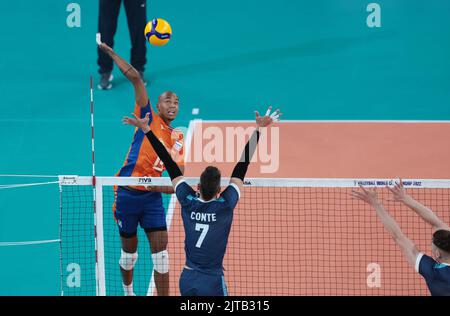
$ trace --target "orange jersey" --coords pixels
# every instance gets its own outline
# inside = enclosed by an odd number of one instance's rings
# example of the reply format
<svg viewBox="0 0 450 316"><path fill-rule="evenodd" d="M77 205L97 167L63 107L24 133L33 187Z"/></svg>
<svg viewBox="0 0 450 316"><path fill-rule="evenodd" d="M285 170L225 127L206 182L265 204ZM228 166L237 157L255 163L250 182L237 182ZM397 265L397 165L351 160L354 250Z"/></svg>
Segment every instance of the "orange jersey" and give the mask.
<svg viewBox="0 0 450 316"><path fill-rule="evenodd" d="M124 163L124 164L117 174L117 176L146 177L160 177L165 169L164 165L157 155L144 133L140 129L136 129L133 138L133 140ZM149 125L152 131L158 139L162 142L177 164L180 166L184 166L184 141L182 132L173 128L165 123L157 113L152 108L149 102L146 107L140 107L136 104L134 113L141 118L145 117L146 113L150 113ZM143 186L138 188L144 190Z"/></svg>

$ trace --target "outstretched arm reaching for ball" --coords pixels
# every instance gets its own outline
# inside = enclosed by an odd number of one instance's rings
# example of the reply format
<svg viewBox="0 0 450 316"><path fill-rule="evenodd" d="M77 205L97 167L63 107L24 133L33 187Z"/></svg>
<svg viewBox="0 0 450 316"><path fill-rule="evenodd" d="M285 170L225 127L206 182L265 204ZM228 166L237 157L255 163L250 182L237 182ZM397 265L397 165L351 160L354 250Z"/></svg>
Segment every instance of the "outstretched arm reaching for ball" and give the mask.
<svg viewBox="0 0 450 316"><path fill-rule="evenodd" d="M97 35L97 43L100 49L111 57L122 73L130 80L134 87L136 103L141 107L147 106L149 100L146 88L144 83L138 71L131 65L117 54L115 53L113 49L106 44L102 42L99 35Z"/></svg>
<svg viewBox="0 0 450 316"><path fill-rule="evenodd" d="M256 121L256 129L250 138L250 139L246 145L240 159L236 165L233 171L231 176L230 183L233 183L237 185L240 191L242 191L244 178L253 155L256 149L257 144L259 140L260 134L260 128L267 127L273 123L278 121L281 114L279 109L278 109L270 115L272 108L271 105L266 112L265 116L260 116L258 111L255 111Z"/></svg>

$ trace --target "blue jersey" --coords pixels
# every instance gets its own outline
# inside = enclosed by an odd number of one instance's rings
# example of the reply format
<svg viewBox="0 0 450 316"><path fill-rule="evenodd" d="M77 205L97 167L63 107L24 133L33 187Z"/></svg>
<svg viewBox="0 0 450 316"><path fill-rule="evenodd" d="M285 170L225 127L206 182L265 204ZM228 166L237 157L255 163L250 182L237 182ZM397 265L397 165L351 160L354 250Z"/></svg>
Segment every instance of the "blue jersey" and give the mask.
<svg viewBox="0 0 450 316"><path fill-rule="evenodd" d="M223 262L233 218L233 211L239 199L239 189L237 185L231 184L221 193L219 198L208 201L204 201L198 197L193 189L185 181L180 181L175 188L176 195L181 205L181 210L185 234L185 242L186 266L192 269L206 273L218 275L223 275Z"/></svg>
<svg viewBox="0 0 450 316"><path fill-rule="evenodd" d="M436 261L432 258L420 252L417 257L415 267L417 272L421 274L424 278L432 296L450 296L450 266L446 264L440 263Z"/></svg>

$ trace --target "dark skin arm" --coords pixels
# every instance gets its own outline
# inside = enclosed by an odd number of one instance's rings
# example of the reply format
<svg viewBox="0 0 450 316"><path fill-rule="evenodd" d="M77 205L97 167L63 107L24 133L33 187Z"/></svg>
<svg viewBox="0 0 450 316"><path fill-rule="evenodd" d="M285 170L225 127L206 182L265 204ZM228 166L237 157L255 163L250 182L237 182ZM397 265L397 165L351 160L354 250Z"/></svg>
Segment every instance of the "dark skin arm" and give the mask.
<svg viewBox="0 0 450 316"><path fill-rule="evenodd" d="M135 92L135 99L137 104L141 107L147 106L149 100L147 91L138 71L132 66L117 54L115 53L113 49L104 43L100 43L99 46L100 49L111 57L120 70L128 79L133 84Z"/></svg>

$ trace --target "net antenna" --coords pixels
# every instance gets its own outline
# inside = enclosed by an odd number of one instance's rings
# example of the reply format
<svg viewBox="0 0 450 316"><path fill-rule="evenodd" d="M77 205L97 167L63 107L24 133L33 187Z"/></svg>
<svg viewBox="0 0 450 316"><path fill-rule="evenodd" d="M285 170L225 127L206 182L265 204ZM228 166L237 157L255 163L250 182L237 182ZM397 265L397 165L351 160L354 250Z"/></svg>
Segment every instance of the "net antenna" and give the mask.
<svg viewBox="0 0 450 316"><path fill-rule="evenodd" d="M96 296L106 296L105 275L104 249L103 230L103 214L102 210L103 206L102 200L103 196L101 182L99 186L96 179L95 160L95 155L94 110L93 85L93 77L90 75L90 104L91 126L91 140L92 162L92 179L94 222L95 253L96 263ZM97 206L100 210L98 213Z"/></svg>

